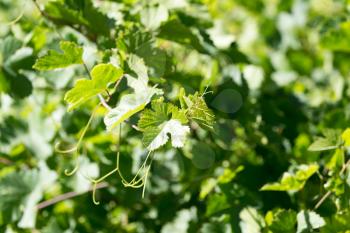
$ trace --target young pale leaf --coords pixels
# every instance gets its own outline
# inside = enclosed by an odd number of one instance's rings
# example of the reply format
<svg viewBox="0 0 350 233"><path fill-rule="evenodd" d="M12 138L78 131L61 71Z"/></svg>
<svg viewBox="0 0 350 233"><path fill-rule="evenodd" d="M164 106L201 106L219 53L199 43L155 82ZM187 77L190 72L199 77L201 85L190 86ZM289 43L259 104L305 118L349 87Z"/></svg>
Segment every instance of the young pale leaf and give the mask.
<svg viewBox="0 0 350 233"><path fill-rule="evenodd" d="M162 94L161 90L155 88L149 87L145 89L144 88L143 92L138 92L131 94L126 95L122 97L117 106L110 111L108 113L104 118L104 122L107 127L107 130L110 131L122 122L138 112L144 109L146 105L150 102L153 95L158 94Z"/></svg>
<svg viewBox="0 0 350 233"><path fill-rule="evenodd" d="M298 191L303 188L307 180L318 170L319 166L315 164L311 164L313 165L299 165L297 168L296 172L293 173L287 172L284 173L280 182L270 183L263 186L260 190L265 191Z"/></svg>
<svg viewBox="0 0 350 233"><path fill-rule="evenodd" d="M112 64L99 64L92 69L91 74L92 80L82 79L78 80L73 88L66 93L64 100L69 104L68 111L71 111L79 106L92 97L103 92L109 84L114 82L121 78L124 72L119 68L114 67Z"/></svg>
<svg viewBox="0 0 350 233"><path fill-rule="evenodd" d="M313 211L303 210L299 212L297 216L297 233L308 232L313 232L314 229L317 229L325 225L325 222L323 218L315 212Z"/></svg>
<svg viewBox="0 0 350 233"><path fill-rule="evenodd" d="M76 64L82 64L83 62L82 58L83 50L83 49L73 42L67 41L61 41L60 44L60 48L63 52L64 53L60 53L54 50L49 50L47 54L40 58L36 60L36 62L33 66L34 69L45 71L43 70L51 70L59 68L64 68L71 65Z"/></svg>
<svg viewBox="0 0 350 233"><path fill-rule="evenodd" d="M332 142L325 138L319 138L309 146L308 150L311 151L322 151L336 149L337 147L337 145L334 145Z"/></svg>
<svg viewBox="0 0 350 233"><path fill-rule="evenodd" d="M215 117L213 111L209 109L204 100L203 97L197 93L194 95L189 95L188 97L184 96L184 100L188 108L187 110L187 114L188 118L196 122L202 127L210 129L213 129L213 126L215 122Z"/></svg>
<svg viewBox="0 0 350 233"><path fill-rule="evenodd" d="M164 145L169 139L168 134L172 135L171 136L172 145L175 147L183 147L186 136L190 130L188 126L181 125L188 122L186 117L184 111L180 110L175 106L171 104L164 103L163 99L159 99L152 102L152 110L147 109L143 112L137 126L144 132L143 143L152 151Z"/></svg>
<svg viewBox="0 0 350 233"><path fill-rule="evenodd" d="M163 93L162 91L154 87L148 87L148 81L147 68L144 64L143 60L136 56L132 54L128 63L130 68L136 73L138 77L137 79L129 75L126 75L128 86L134 89L134 93L122 96L117 106L108 112L104 119L104 122L106 126L108 131L112 130L114 128L122 122L130 117L136 113L144 109L146 105L150 102L152 97L157 94L159 95Z"/></svg>
<svg viewBox="0 0 350 233"><path fill-rule="evenodd" d="M324 137L319 138L309 146L308 150L311 151L322 151L336 149L341 143L340 132L337 130L331 129L327 129L323 131L323 133Z"/></svg>

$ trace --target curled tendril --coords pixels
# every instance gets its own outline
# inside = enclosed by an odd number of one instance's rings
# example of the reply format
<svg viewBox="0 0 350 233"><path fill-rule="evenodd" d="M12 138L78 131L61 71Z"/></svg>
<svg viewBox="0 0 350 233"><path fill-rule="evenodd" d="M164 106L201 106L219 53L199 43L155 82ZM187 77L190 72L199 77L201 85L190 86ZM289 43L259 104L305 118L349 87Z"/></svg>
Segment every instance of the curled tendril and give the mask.
<svg viewBox="0 0 350 233"><path fill-rule="evenodd" d="M208 84L205 88L205 89L202 94L201 97L204 97L206 94L213 93L213 91L207 91L209 87L209 86Z"/></svg>
<svg viewBox="0 0 350 233"><path fill-rule="evenodd" d="M59 153L64 154L72 153L73 152L77 150L77 146L75 146L69 149L60 149L62 143L61 141L57 143L56 143L54 147L54 150Z"/></svg>
<svg viewBox="0 0 350 233"><path fill-rule="evenodd" d="M131 181L129 182L125 179L119 168L120 152L119 150L117 153L116 163L116 167L108 173L97 179L93 179L85 175L82 175L86 178L93 184L92 189L92 196L93 202L96 206L100 204L100 202L96 200L96 195L97 185L112 175L116 173L118 173L119 176L124 187L139 188L143 187L142 194L142 198L144 198L147 181L153 159L151 155L153 151L149 151L143 163L140 167ZM121 137L121 124L119 127L119 131L118 150L120 145ZM141 173L143 173L141 177L140 176ZM75 172L75 168L73 171ZM150 158L150 163L149 161Z"/></svg>
<svg viewBox="0 0 350 233"><path fill-rule="evenodd" d="M144 162L137 172L133 179L129 182L125 179L121 172L119 168L119 162L120 152L118 152L117 155L117 163L116 168L106 174L98 179L92 179L88 177L85 177L93 183L92 196L92 197L94 204L98 205L99 203L96 199L96 194L97 184L101 182L110 176L117 172L121 180L124 187L139 188L143 187L142 196L143 199L144 197L147 180L149 174L152 161L147 165L147 162L151 154L151 152L148 153L146 158ZM137 179L142 170L145 173L138 179Z"/></svg>
<svg viewBox="0 0 350 233"><path fill-rule="evenodd" d="M93 185L92 194L93 202L95 205L99 205L101 203L98 201L96 201L96 195L97 183L94 183Z"/></svg>
<svg viewBox="0 0 350 233"><path fill-rule="evenodd" d="M70 171L67 169L66 168L64 172L66 176L71 176L77 172L79 168L80 165L79 160L80 155L79 154L79 150L81 146L82 142L83 139L88 129L89 128L94 117L97 109L100 106L98 105L93 111L86 125L80 135L78 141L75 146L69 149L64 150L60 149L61 142L58 142L55 146L55 151L59 153L66 154L70 153L74 153L74 156L75 164L74 168Z"/></svg>

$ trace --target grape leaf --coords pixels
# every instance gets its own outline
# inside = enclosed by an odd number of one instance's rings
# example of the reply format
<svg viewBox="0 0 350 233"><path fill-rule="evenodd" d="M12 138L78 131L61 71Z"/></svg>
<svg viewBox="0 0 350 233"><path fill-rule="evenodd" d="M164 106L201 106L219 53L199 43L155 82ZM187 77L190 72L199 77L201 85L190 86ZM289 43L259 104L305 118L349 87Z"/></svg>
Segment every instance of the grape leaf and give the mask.
<svg viewBox="0 0 350 233"><path fill-rule="evenodd" d="M161 5L157 5L159 6L155 6L147 7L140 12L141 22L144 26L145 25L148 29L153 30L157 29L161 24L163 22L167 20L168 18L168 10L165 6Z"/></svg>
<svg viewBox="0 0 350 233"><path fill-rule="evenodd" d="M166 66L166 53L162 50L156 47L155 41L155 37L151 33L147 32L135 31L131 31L130 33L120 38L117 42L118 49L122 50L130 54L134 54L143 59L148 68L148 71L151 77L160 78L164 74Z"/></svg>
<svg viewBox="0 0 350 233"><path fill-rule="evenodd" d="M315 212L313 211L303 210L299 212L297 216L297 233L307 232L311 232L313 229L317 229L325 225L325 222L323 218Z"/></svg>
<svg viewBox="0 0 350 233"><path fill-rule="evenodd" d="M239 224L241 229L241 232L244 233L258 233L262 232L262 229L261 229L264 225L264 220L263 218L255 208L251 207L245 207L239 214L239 216L241 220Z"/></svg>
<svg viewBox="0 0 350 233"><path fill-rule="evenodd" d="M190 130L188 126L182 125L188 122L187 118L183 110L179 110L176 106L168 103L164 103L162 98L152 102L152 110L148 109L143 112L137 126L144 132L143 143L152 151L164 145L169 139L168 134L172 135L171 136L172 144L175 147L183 147L186 136Z"/></svg>
<svg viewBox="0 0 350 233"><path fill-rule="evenodd" d="M273 232L278 233L285 233L289 232L290 233L295 232L294 228L296 224L297 219L296 218L297 215L295 211L291 210L278 209L271 211L270 211L266 214L265 219L269 229Z"/></svg>
<svg viewBox="0 0 350 233"><path fill-rule="evenodd" d="M318 170L319 166L315 164L310 164L312 165L299 165L294 173L289 172L285 172L282 177L280 182L266 184L259 190L266 191L298 191L303 188L307 180Z"/></svg>
<svg viewBox="0 0 350 233"><path fill-rule="evenodd" d="M159 29L160 31L158 35L158 37L168 40L176 42L193 48L202 53L206 53L205 49L202 45L197 35L192 32L186 25L182 24L179 20L175 19L172 19L163 24Z"/></svg>
<svg viewBox="0 0 350 233"><path fill-rule="evenodd" d="M0 64L3 62L6 62L18 49L22 46L22 42L12 36L9 36L4 39L4 40L0 42L0 51L2 59L1 58L2 62L1 61Z"/></svg>
<svg viewBox="0 0 350 233"><path fill-rule="evenodd" d="M215 122L215 117L213 111L209 109L204 100L203 97L197 93L193 95L189 95L188 97L184 96L184 100L188 108L187 110L187 114L188 118L196 122L202 127L210 129L213 129L213 126Z"/></svg>
<svg viewBox="0 0 350 233"><path fill-rule="evenodd" d="M321 137L319 138L309 146L308 150L311 151L320 151L336 149L341 143L340 132L337 130L331 129L327 129L323 131L323 133L324 137Z"/></svg>
<svg viewBox="0 0 350 233"><path fill-rule="evenodd" d="M83 49L73 42L67 41L61 41L60 44L60 49L61 49L63 53L60 53L54 50L49 50L47 54L42 57L38 58L36 62L33 67L35 69L44 71L45 70L51 70L59 68L64 68L71 65L76 64L81 64L83 63L82 56L83 53Z"/></svg>
<svg viewBox="0 0 350 233"><path fill-rule="evenodd" d="M169 135L170 133L171 137L172 146L176 148L185 146L184 145L185 139L186 139L186 135L190 132L190 128L187 126L182 125L178 120L169 120L160 127L149 127L144 133L143 141L144 141L147 146L148 144L148 150L153 151L164 145L169 139L168 133Z"/></svg>
<svg viewBox="0 0 350 233"><path fill-rule="evenodd" d="M88 31L91 36L91 33L96 34L109 35L111 23L110 19L102 13L97 10L93 5L91 0L76 1L64 0L57 1L51 1L45 5L45 13L54 21L62 24L73 25L78 24L84 26Z"/></svg>
<svg viewBox="0 0 350 233"><path fill-rule="evenodd" d="M68 112L76 108L92 97L103 92L107 88L108 84L112 83L116 81L122 77L123 71L119 68L114 67L112 64L99 64L94 67L91 72L92 80L82 79L78 79L74 87L65 94L64 100L69 103Z"/></svg>
<svg viewBox="0 0 350 233"><path fill-rule="evenodd" d="M16 211L19 206L19 204L24 202L27 195L34 189L36 181L38 177L38 172L34 171L24 171L11 173L7 175L0 180L0 210L7 211L9 217Z"/></svg>
<svg viewBox="0 0 350 233"><path fill-rule="evenodd" d="M134 90L134 93L122 96L117 106L108 112L104 119L104 122L106 126L108 131L112 130L114 128L122 122L143 109L150 102L152 97L156 94L161 95L162 91L154 87L148 87L148 81L147 68L144 64L143 60L135 55L131 55L129 62L129 67L137 74L138 78L135 78L130 75L126 75L128 85Z"/></svg>

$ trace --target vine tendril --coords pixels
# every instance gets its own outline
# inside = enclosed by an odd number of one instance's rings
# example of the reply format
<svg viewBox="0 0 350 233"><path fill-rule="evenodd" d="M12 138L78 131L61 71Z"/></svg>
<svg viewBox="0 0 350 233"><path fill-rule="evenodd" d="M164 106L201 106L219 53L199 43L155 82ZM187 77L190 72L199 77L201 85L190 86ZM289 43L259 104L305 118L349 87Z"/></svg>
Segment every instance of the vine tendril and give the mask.
<svg viewBox="0 0 350 233"><path fill-rule="evenodd" d="M79 150L81 146L82 142L83 139L88 129L89 128L97 110L99 106L98 104L93 111L86 125L80 135L77 144L73 147L71 148L66 150L62 150L59 148L61 144L61 142L56 143L55 147L55 151L59 153L66 154L70 153L74 153L75 166L74 166L73 170L70 171L67 169L66 168L64 172L66 176L70 176L76 173L79 168L80 165L79 160L80 155L79 154Z"/></svg>

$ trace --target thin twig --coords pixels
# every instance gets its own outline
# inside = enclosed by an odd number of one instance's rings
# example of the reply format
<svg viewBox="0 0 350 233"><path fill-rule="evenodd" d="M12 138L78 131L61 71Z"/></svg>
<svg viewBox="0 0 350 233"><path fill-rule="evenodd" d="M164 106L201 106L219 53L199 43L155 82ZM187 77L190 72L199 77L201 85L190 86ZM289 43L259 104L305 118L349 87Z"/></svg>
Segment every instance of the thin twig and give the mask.
<svg viewBox="0 0 350 233"><path fill-rule="evenodd" d="M74 192L68 192L57 196L49 200L45 201L42 202L37 205L37 209L39 210L55 204L59 202L79 196L92 191L93 189L91 186L87 191L80 193ZM97 184L96 189L102 189L108 187L108 185L106 182L102 182L104 183Z"/></svg>
<svg viewBox="0 0 350 233"><path fill-rule="evenodd" d="M331 194L333 192L329 191L317 202L317 203L314 208L314 210L318 209L323 203ZM339 174L340 175L342 175L350 165L350 159L349 159L346 164L344 164Z"/></svg>
<svg viewBox="0 0 350 233"><path fill-rule="evenodd" d="M0 158L0 163L7 165L13 164L11 163L13 162L5 158L1 157Z"/></svg>

